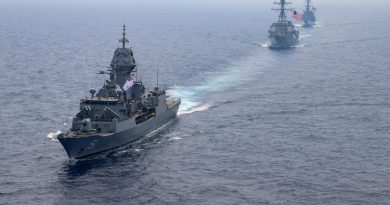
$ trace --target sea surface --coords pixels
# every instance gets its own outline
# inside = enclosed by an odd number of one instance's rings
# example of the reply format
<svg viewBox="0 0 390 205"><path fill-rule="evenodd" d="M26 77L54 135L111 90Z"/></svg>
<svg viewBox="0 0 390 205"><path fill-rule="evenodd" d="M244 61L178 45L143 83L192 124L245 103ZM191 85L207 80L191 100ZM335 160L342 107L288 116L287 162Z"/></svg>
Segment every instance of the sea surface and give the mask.
<svg viewBox="0 0 390 205"><path fill-rule="evenodd" d="M313 28L303 28L297 23L297 27L301 32L300 44L293 49L276 51L266 48L267 32L270 24L277 19L277 14L270 10L271 2L234 5L189 6L172 4L155 6L112 3L74 6L64 3L59 6L49 1L42 5L27 5L7 4L0 7L0 204L271 204L390 204L390 20L389 5L380 1L361 1L357 4L322 2L317 4L317 25ZM139 75L148 87L155 87L157 69L160 83L173 96L179 96L183 101L177 118L133 144L86 160L70 161L55 135L70 128L71 118L78 112L79 99L87 96L89 88L101 88L106 76L96 75L97 71L106 69L119 42L123 23L127 26L128 37L139 67ZM302 8L304 4L296 1L295 8Z"/></svg>

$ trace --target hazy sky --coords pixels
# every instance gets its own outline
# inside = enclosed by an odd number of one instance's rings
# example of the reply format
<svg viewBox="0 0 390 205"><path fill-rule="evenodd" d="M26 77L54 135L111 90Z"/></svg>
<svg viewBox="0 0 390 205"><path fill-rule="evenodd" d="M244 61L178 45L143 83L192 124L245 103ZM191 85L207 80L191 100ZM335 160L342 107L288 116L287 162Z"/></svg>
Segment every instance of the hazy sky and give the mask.
<svg viewBox="0 0 390 205"><path fill-rule="evenodd" d="M2 5L37 6L49 5L52 6L108 6L122 6L138 5L157 6L213 6L239 6L262 5L272 5L273 0L0 0L0 7ZM380 3L389 2L390 0L312 0L316 4L343 4L347 3L356 4L375 4ZM292 0L293 4L303 4L304 0Z"/></svg>
<svg viewBox="0 0 390 205"><path fill-rule="evenodd" d="M67 11L77 10L82 12L95 13L101 11L117 12L118 13L136 10L142 12L156 10L168 11L171 10L179 10L185 12L191 10L202 10L214 12L218 10L226 12L245 12L249 11L254 12L271 12L271 8L274 7L273 0L0 0L0 12L5 11L18 11L23 12L28 11L40 13L43 11L45 12ZM390 0L313 0L314 5L318 8L318 13L329 12L327 13L338 12L343 12L346 8L357 13L361 12L375 13L377 9L390 7ZM293 0L292 8L301 11L304 7L304 0Z"/></svg>

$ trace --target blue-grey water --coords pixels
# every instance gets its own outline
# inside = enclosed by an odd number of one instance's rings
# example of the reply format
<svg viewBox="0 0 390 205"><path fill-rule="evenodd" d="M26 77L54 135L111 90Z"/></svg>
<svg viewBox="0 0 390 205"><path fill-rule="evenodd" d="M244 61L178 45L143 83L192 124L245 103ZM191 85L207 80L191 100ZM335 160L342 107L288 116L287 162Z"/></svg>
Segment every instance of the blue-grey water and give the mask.
<svg viewBox="0 0 390 205"><path fill-rule="evenodd" d="M317 26L309 29L298 27L301 32L301 42L296 48L282 51L273 51L264 46L269 26L277 18L277 14L270 11L271 3L232 5L191 6L170 4L154 6L125 4L72 5L68 4L27 5L7 4L0 7L0 196L0 204L390 204L390 16L387 2L358 3L319 3L317 17L319 21ZM70 118L77 113L79 98L86 96L89 89L101 86L106 78L94 74L109 65L114 49L118 46L123 23L127 25L129 39L137 60L143 81L150 87L155 86L156 69L160 70L160 82L171 94L180 96L183 101L178 117L156 132L133 144L89 160L69 161L59 142L53 139L54 133L69 128ZM303 7L297 0L295 7Z"/></svg>

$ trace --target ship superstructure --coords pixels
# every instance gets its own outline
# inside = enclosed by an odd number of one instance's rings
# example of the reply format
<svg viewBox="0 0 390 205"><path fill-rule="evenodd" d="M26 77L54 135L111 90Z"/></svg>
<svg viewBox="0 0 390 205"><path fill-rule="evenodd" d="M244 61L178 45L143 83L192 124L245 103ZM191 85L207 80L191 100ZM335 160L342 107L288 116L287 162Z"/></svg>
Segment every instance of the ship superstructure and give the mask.
<svg viewBox="0 0 390 205"><path fill-rule="evenodd" d="M270 43L269 47L272 49L282 49L289 48L295 45L299 42L299 31L297 31L291 21L288 21L286 17L286 11L291 11L293 10L285 7L290 4L292 3L290 2L286 2L286 0L281 0L277 2L274 2L274 4L279 6L279 8L275 8L272 10L280 11L279 16L279 20L271 25L269 31L269 37Z"/></svg>
<svg viewBox="0 0 390 205"><path fill-rule="evenodd" d="M310 27L314 26L316 21L315 12L316 8L312 6L312 0L305 0L306 6L305 4L305 9L302 16L303 26L306 27Z"/></svg>
<svg viewBox="0 0 390 205"><path fill-rule="evenodd" d="M68 154L69 158L74 159L84 158L108 150L125 145L138 139L157 128L176 116L180 103L180 99L172 99L167 96L165 91L161 90L157 87L152 90L146 89L140 80L136 79L137 66L134 58L132 49L125 46L129 41L127 40L125 26L123 27L122 37L120 41L123 46L116 49L109 68L107 71L101 71L97 74L105 74L109 76L102 88L98 91L94 89L90 90L90 96L80 100L80 110L73 119L71 128L68 132L60 134L57 137Z"/></svg>

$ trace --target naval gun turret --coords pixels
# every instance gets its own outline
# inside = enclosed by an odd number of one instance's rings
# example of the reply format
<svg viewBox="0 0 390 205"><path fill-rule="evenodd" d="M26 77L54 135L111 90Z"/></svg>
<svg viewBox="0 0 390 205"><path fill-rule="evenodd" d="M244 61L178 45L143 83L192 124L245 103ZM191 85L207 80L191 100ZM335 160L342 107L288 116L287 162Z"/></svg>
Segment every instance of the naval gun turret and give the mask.
<svg viewBox="0 0 390 205"><path fill-rule="evenodd" d="M158 87L151 91L145 88L141 81L137 80L137 67L132 50L125 45L129 42L126 36L125 26L123 26L122 38L119 40L123 46L116 49L108 70L97 72L101 74L109 75L109 79L105 81L104 85L97 92L94 88L90 90L91 96L80 100L80 110L73 119L70 130L57 136L70 158L80 159L122 146L137 140L143 136L157 128L176 116L180 103L180 99L172 99L167 96L165 91L158 88Z"/></svg>
<svg viewBox="0 0 390 205"><path fill-rule="evenodd" d="M272 49L282 49L289 48L295 45L299 42L299 31L295 30L295 28L291 21L288 21L286 17L286 11L292 11L292 9L286 8L286 4L287 5L291 4L291 2L286 2L286 0L281 0L278 2L274 2L274 4L280 6L280 8L273 8L272 10L280 11L279 16L279 20L271 25L269 32L269 37L270 43L269 47Z"/></svg>
<svg viewBox="0 0 390 205"><path fill-rule="evenodd" d="M315 25L316 20L315 13L316 9L313 5L312 7L312 0L305 0L306 4L306 8L305 9L302 16L303 26L306 27L311 27Z"/></svg>

